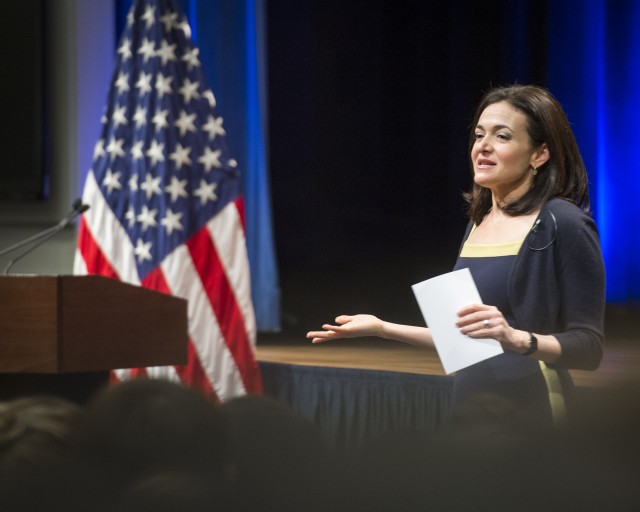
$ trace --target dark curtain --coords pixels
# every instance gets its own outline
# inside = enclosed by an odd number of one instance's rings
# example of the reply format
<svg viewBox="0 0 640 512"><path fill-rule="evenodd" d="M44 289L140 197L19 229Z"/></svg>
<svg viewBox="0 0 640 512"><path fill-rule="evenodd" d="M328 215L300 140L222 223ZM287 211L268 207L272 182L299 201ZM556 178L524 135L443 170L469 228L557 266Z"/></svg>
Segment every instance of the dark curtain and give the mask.
<svg viewBox="0 0 640 512"><path fill-rule="evenodd" d="M284 327L300 335L341 313L370 312L394 321L422 323L410 285L451 269L466 221L462 193L470 185L467 145L469 124L473 108L483 92L494 85L518 83L546 84L546 1L431 1L391 0L301 2L297 0L280 0L267 3L271 172L277 248L283 293Z"/></svg>

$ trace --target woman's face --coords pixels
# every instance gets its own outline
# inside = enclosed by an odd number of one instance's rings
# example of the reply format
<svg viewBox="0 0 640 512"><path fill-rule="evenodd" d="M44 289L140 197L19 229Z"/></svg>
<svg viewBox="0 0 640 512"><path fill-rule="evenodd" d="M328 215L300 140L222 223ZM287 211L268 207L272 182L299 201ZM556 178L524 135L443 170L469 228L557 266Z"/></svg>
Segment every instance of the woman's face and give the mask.
<svg viewBox="0 0 640 512"><path fill-rule="evenodd" d="M548 160L548 151L545 144L537 148L533 148L527 131L527 120L526 115L504 101L489 105L481 114L475 129L475 141L471 150L471 157L473 165L475 183L491 190L502 197L524 194L530 188L533 178L530 167L537 167Z"/></svg>

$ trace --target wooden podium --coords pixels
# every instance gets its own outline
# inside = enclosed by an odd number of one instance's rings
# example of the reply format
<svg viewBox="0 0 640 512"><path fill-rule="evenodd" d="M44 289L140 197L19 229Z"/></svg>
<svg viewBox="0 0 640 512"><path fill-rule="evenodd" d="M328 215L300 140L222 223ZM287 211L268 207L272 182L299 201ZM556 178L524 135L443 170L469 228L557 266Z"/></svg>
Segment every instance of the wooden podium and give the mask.
<svg viewBox="0 0 640 512"><path fill-rule="evenodd" d="M101 386L108 382L111 369L185 364L187 360L188 329L186 300L100 276L61 276L11 275L0 277L0 400L33 393L61 394L76 401L85 401Z"/></svg>

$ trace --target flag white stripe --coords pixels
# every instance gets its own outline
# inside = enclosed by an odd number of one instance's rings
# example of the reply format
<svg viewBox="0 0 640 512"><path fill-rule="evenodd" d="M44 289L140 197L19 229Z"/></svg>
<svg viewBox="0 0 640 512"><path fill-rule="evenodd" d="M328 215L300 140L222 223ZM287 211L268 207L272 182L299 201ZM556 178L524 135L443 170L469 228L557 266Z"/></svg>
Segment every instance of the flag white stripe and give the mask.
<svg viewBox="0 0 640 512"><path fill-rule="evenodd" d="M181 380L174 366L157 366L146 368L147 375L151 378L166 380L173 382L180 383Z"/></svg>
<svg viewBox="0 0 640 512"><path fill-rule="evenodd" d="M242 221L235 203L230 203L208 222L207 227L217 251L239 308L242 314L249 343L255 349L256 339L256 328L254 310L251 301L250 272Z"/></svg>
<svg viewBox="0 0 640 512"><path fill-rule="evenodd" d="M133 284L140 285L136 267L134 255L134 249L127 234L118 219L105 201L97 183L92 170L87 175L83 197L83 201L90 205L90 209L83 214L86 224L96 243L121 280Z"/></svg>
<svg viewBox="0 0 640 512"><path fill-rule="evenodd" d="M86 275L88 272L87 268L86 263L78 247L76 247L74 259L73 275Z"/></svg>
<svg viewBox="0 0 640 512"><path fill-rule="evenodd" d="M193 265L191 256L186 246L180 246L175 250L162 262L161 267L167 284L174 295L187 299L188 303L189 333L204 370L218 397L223 401L246 392L241 376L232 354L225 342L214 312L204 289L199 275Z"/></svg>
<svg viewBox="0 0 640 512"><path fill-rule="evenodd" d="M131 378L131 373L132 373L131 369L117 369L113 370L113 372L118 379L122 381L130 380Z"/></svg>

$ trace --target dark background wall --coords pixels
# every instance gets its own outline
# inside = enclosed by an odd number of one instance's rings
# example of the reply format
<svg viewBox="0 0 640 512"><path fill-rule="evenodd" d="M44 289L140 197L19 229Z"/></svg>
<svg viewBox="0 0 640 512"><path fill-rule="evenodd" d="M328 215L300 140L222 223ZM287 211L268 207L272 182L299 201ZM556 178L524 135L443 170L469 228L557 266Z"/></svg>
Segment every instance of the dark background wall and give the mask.
<svg viewBox="0 0 640 512"><path fill-rule="evenodd" d="M410 287L417 282L451 270L466 221L462 193L470 184L467 144L472 111L483 92L494 85L515 83L546 84L546 2L453 0L448 2L397 0L299 2L295 0L269 1L267 10L270 114L270 157L275 233L283 302L283 329L303 332L342 313L368 312L399 322L423 322Z"/></svg>
<svg viewBox="0 0 640 512"><path fill-rule="evenodd" d="M3 78L0 82L0 94L3 99L0 111L0 151L2 155L2 167L0 171L0 201L30 199L41 199L47 197L45 155L44 60L44 6L41 0L27 0L23 2L10 2L3 5L3 18L6 22L0 34L0 60L4 69Z"/></svg>

